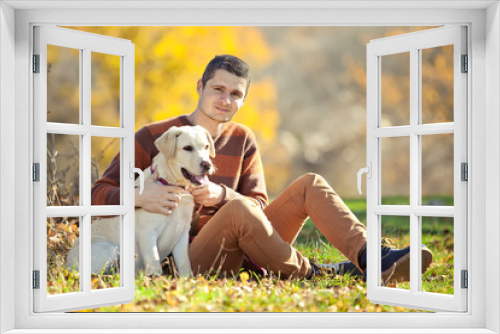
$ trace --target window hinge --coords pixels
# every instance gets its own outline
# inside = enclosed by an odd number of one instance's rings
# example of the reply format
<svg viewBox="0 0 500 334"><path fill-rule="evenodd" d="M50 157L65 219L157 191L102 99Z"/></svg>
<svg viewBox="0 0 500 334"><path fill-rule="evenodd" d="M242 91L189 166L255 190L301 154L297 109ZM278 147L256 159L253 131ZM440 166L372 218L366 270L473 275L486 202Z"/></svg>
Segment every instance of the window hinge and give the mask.
<svg viewBox="0 0 500 334"><path fill-rule="evenodd" d="M461 181L468 181L468 164L466 163L461 163Z"/></svg>
<svg viewBox="0 0 500 334"><path fill-rule="evenodd" d="M461 288L463 289L467 289L468 287L468 271L466 270L462 270L461 273Z"/></svg>
<svg viewBox="0 0 500 334"><path fill-rule="evenodd" d="M40 289L40 271L38 270L34 270L33 273L33 289Z"/></svg>
<svg viewBox="0 0 500 334"><path fill-rule="evenodd" d="M40 163L34 163L33 166L33 181L35 182L39 182L40 180Z"/></svg>
<svg viewBox="0 0 500 334"><path fill-rule="evenodd" d="M461 54L461 73L468 73L468 55L463 54L462 56Z"/></svg>
<svg viewBox="0 0 500 334"><path fill-rule="evenodd" d="M40 55L36 54L34 55L33 56L33 73L40 73Z"/></svg>

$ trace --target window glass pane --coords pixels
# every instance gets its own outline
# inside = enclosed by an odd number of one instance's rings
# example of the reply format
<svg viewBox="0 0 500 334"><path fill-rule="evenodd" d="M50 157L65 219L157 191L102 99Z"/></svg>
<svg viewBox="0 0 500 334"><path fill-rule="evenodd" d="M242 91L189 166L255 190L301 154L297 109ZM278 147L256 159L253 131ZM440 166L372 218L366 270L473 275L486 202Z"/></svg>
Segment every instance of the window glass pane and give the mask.
<svg viewBox="0 0 500 334"><path fill-rule="evenodd" d="M454 134L440 134L438 135L427 135L421 137L422 149L422 205L454 206Z"/></svg>
<svg viewBox="0 0 500 334"><path fill-rule="evenodd" d="M92 52L91 57L91 125L120 127L120 61L121 57L107 54Z"/></svg>
<svg viewBox="0 0 500 334"><path fill-rule="evenodd" d="M100 179L117 154L120 150L121 138L99 137L93 136L91 139L91 164L92 186L99 179ZM119 205L122 203L121 199L122 197L120 191L116 191L116 193L110 194L107 197L108 205ZM119 183L120 179L120 162L118 159L115 163L119 166L116 169L116 174L112 175ZM97 205L94 201L93 205Z"/></svg>
<svg viewBox="0 0 500 334"><path fill-rule="evenodd" d="M107 289L107 288L120 287L120 250L121 240L122 216L116 216L114 217L93 217L91 233L92 233L91 264L91 286L92 290Z"/></svg>
<svg viewBox="0 0 500 334"><path fill-rule="evenodd" d="M409 102L410 84L409 72L410 70L410 52L390 55L381 57L381 127L410 125L410 106Z"/></svg>
<svg viewBox="0 0 500 334"><path fill-rule="evenodd" d="M454 294L454 219L447 217L422 217L422 243L433 252L433 261L430 267L422 277L422 291L447 294Z"/></svg>
<svg viewBox="0 0 500 334"><path fill-rule="evenodd" d="M400 249L410 246L410 217L406 216L381 216L381 223L382 247L386 247ZM408 281L404 282L388 281L385 286L391 288L395 288L409 290L410 288L410 282ZM399 271L405 271L409 272L409 265L410 261L407 261L408 266L396 268ZM384 267L381 267L382 282L384 279Z"/></svg>
<svg viewBox="0 0 500 334"><path fill-rule="evenodd" d="M79 108L80 104L80 50L51 45L47 45L47 121L51 122L79 124L80 120Z"/></svg>
<svg viewBox="0 0 500 334"><path fill-rule="evenodd" d="M381 204L386 205L409 205L409 191L410 181L409 177L410 167L410 144L409 137L392 137L390 138L381 138L381 196L382 194Z"/></svg>
<svg viewBox="0 0 500 334"><path fill-rule="evenodd" d="M80 191L79 187L80 177L79 163L80 159L80 137L76 135L47 134L47 206L69 206L80 205Z"/></svg>
<svg viewBox="0 0 500 334"><path fill-rule="evenodd" d="M79 270L78 266L79 258L78 252L73 252L72 256L68 259L68 254L71 248L79 236L79 225L80 221L79 217L57 217L57 218L47 218L47 294L52 295L80 291Z"/></svg>
<svg viewBox="0 0 500 334"><path fill-rule="evenodd" d="M421 50L421 62L422 70L421 74L422 86L422 123L454 122L454 72L453 45L434 48Z"/></svg>

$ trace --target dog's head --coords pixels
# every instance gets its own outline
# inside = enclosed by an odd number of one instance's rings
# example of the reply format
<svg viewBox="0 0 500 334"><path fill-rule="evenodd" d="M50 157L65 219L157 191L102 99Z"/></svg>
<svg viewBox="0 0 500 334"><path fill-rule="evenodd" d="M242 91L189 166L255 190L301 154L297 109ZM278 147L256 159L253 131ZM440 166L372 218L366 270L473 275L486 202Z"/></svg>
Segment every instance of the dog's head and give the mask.
<svg viewBox="0 0 500 334"><path fill-rule="evenodd" d="M200 126L185 126L179 127L173 126L154 142L163 157L164 167L160 162L157 167L160 176L166 179L169 183L185 187L198 186L208 182L208 175L214 173L214 168L210 158L215 158L215 150L213 141L211 136L207 130Z"/></svg>

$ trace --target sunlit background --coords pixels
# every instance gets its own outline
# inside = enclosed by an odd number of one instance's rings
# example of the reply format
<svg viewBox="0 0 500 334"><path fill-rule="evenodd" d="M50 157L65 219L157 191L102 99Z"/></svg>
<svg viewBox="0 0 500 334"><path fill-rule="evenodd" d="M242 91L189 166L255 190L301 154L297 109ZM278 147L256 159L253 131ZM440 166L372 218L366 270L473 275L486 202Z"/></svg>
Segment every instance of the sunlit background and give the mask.
<svg viewBox="0 0 500 334"><path fill-rule="evenodd" d="M370 40L425 29L417 27L78 27L79 30L131 40L135 45L135 72L136 130L149 123L194 111L197 101L196 84L206 65L215 55L232 54L244 59L251 66L252 82L247 101L234 120L251 128L256 134L263 158L269 194L272 199L295 178L307 172L315 172L323 175L341 196L356 198L356 172L366 164L366 45ZM48 121L77 123L79 99L78 84L78 51L55 47L49 51L49 94L57 94L49 99L58 103L49 107ZM97 125L119 125L119 57L92 53L92 124ZM434 121L443 121L451 111L452 122L453 95L444 80L453 79L452 51L444 49L425 58L423 75L429 89L424 90L423 102L432 112ZM383 67L383 126L402 125L409 116L409 60L391 59L391 66ZM109 145L104 141L93 146L93 170L94 180L101 174L119 149L118 142ZM391 175L391 186L384 195L407 195L409 168L403 157L391 157L391 164L402 165L400 173ZM440 173L424 180L423 189L431 188L434 195L444 194L452 192L448 184L435 181L450 173L449 169L440 169ZM443 154L450 146L442 145ZM427 187L425 181L433 186Z"/></svg>

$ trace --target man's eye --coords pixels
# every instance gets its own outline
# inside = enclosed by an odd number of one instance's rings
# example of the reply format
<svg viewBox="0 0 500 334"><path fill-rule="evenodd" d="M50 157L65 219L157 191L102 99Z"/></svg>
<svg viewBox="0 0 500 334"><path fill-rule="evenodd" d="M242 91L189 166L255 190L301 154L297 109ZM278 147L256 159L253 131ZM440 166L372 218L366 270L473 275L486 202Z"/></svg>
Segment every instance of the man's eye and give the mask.
<svg viewBox="0 0 500 334"><path fill-rule="evenodd" d="M193 151L193 147L189 145L184 147L183 146L183 150L190 152Z"/></svg>

